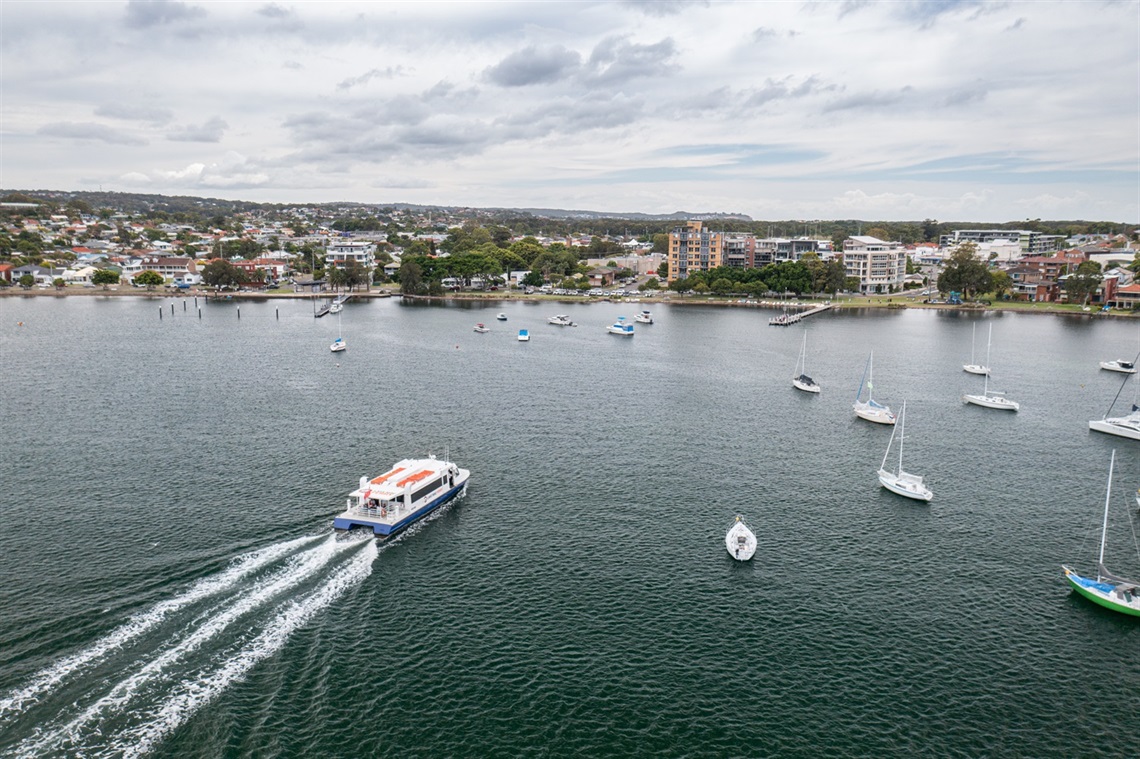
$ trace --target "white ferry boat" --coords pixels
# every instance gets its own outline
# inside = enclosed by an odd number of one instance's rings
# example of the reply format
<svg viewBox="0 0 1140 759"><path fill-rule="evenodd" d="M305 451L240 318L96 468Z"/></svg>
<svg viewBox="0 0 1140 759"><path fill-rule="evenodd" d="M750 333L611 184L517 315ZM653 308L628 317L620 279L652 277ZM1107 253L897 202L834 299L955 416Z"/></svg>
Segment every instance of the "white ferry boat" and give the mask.
<svg viewBox="0 0 1140 759"><path fill-rule="evenodd" d="M371 479L362 476L358 489L349 494L347 510L334 519L333 526L335 530L348 530L354 527L372 528L376 536L383 540L399 532L464 491L471 472L448 461L438 460L433 456L426 459L406 459L397 463L387 472Z"/></svg>

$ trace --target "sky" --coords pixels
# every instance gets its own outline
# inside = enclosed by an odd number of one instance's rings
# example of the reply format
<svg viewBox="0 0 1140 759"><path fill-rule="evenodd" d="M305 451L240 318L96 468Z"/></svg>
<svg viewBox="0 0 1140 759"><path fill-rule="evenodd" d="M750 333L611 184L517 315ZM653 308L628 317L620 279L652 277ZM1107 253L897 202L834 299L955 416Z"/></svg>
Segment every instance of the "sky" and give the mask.
<svg viewBox="0 0 1140 759"><path fill-rule="evenodd" d="M211 2L203 0L150 0L69 2L0 0L0 186L7 189L114 190L289 203L344 201L656 213L740 212L759 220L818 219L1020 221L1028 218L1140 222L1140 1L992 2L953 0L734 2L663 0L592 2Z"/></svg>

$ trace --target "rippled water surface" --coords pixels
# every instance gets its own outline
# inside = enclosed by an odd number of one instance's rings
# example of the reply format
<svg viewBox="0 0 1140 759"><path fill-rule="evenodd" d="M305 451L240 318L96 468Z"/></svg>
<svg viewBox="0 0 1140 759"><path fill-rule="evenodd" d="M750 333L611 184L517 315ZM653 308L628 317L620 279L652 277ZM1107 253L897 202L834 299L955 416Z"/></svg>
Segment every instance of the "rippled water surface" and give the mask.
<svg viewBox="0 0 1140 759"><path fill-rule="evenodd" d="M1137 355L1137 323L1028 315L907 312L825 313L792 328L768 328L769 310L660 305L632 339L608 335L603 327L640 304L404 304L396 300L348 304L341 318L314 319L309 302L240 303L208 303L144 298L0 298L4 485L0 505L0 753L21 756L273 756L458 755L1133 756L1136 734L1116 718L1134 713L1140 682L1140 621L1102 610L1068 592L1059 564L1094 568L1110 450L1118 454L1106 563L1118 573L1140 575L1136 542L1140 444L1087 431L1118 393L1122 376L1097 370L1097 361ZM330 538L330 522L359 478L406 456L445 452L473 473L466 496L390 544ZM876 400L907 408L906 469L924 474L936 495L927 506L881 491L875 476L891 430L856 420L850 406L872 349ZM960 394L980 391L982 379L963 373L976 323L979 361L993 324L992 384L1023 404L1017 415L962 405ZM738 564L724 552L723 534L739 511L759 536L755 559ZM818 397L797 393L789 384L805 330L808 371L824 388ZM545 324L554 311L570 313L576 329ZM350 349L334 356L327 345L340 333ZM1130 382L1115 409L1134 399Z"/></svg>

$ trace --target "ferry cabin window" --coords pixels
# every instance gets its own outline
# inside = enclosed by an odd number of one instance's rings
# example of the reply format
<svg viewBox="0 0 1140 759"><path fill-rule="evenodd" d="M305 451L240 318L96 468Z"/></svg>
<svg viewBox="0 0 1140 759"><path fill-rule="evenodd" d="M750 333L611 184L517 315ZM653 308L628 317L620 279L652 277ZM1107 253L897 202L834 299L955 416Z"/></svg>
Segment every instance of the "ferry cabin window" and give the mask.
<svg viewBox="0 0 1140 759"><path fill-rule="evenodd" d="M414 492L411 497L412 502L418 501L419 499L436 489L440 483L440 479L435 479L426 484Z"/></svg>

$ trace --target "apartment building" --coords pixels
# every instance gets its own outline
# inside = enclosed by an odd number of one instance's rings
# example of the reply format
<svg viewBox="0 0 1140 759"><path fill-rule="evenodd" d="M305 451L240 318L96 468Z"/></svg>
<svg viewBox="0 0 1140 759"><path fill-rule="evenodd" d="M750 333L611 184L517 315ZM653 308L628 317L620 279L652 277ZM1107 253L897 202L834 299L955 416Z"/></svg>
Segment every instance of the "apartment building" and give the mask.
<svg viewBox="0 0 1140 759"><path fill-rule="evenodd" d="M1060 235L1047 235L1027 230L958 230L940 236L940 245L944 248L954 247L964 242L987 243L998 241L1011 241L1019 245L1022 255L1034 255L1056 250L1064 244L1064 237Z"/></svg>
<svg viewBox="0 0 1140 759"><path fill-rule="evenodd" d="M906 270L906 254L904 246L897 242L886 242L870 236L852 236L845 240L843 246L843 258L848 278L858 278L860 293L885 293L902 287Z"/></svg>
<svg viewBox="0 0 1140 759"><path fill-rule="evenodd" d="M326 264L343 268L349 260L354 260L363 266L370 272L375 268L375 257L376 245L370 242L354 240L331 240L326 250Z"/></svg>
<svg viewBox="0 0 1140 759"><path fill-rule="evenodd" d="M723 261L724 233L707 230L700 221L690 221L683 227L676 228L669 234L669 266L668 281L688 277L691 272L704 271L721 266Z"/></svg>

